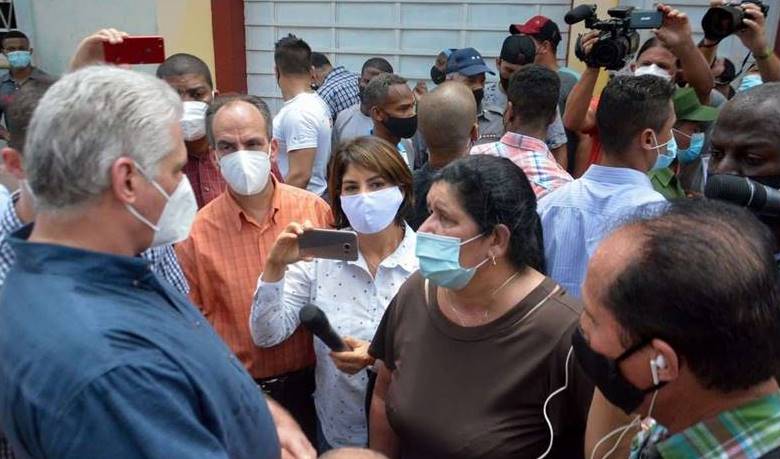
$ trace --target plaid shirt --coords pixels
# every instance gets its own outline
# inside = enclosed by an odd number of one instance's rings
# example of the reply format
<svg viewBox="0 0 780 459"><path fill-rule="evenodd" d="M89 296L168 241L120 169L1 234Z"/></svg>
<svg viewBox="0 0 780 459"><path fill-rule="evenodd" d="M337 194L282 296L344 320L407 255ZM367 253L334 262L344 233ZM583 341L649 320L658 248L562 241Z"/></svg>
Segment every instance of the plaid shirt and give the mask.
<svg viewBox="0 0 780 459"><path fill-rule="evenodd" d="M317 91L318 95L325 101L330 111L332 119L335 120L339 112L356 104L359 102L359 86L358 84L359 76L346 70L342 65L333 69L326 77L323 83Z"/></svg>
<svg viewBox="0 0 780 459"><path fill-rule="evenodd" d="M732 410L723 412L713 418L700 422L677 434L670 437L663 427L652 421L633 440L630 459L687 459L691 458L720 459L758 459L780 448L780 393L775 393Z"/></svg>
<svg viewBox="0 0 780 459"><path fill-rule="evenodd" d="M168 281L175 288L185 295L189 294L189 287L171 245L167 245L159 247L151 248L140 255L150 262L152 270L158 275ZM9 235L23 227L24 223L19 219L14 205L20 196L17 191L8 202L5 208L0 211L0 286L1 288L16 259L15 254L7 240ZM0 452L2 452L2 445L0 445ZM0 459L4 458L0 454Z"/></svg>
<svg viewBox="0 0 780 459"><path fill-rule="evenodd" d="M508 158L523 170L529 181L538 199L574 179L557 163L544 141L531 137L512 132L507 132L502 137L500 141L488 144L478 145L472 148L471 154L484 154Z"/></svg>
<svg viewBox="0 0 780 459"><path fill-rule="evenodd" d="M188 160L183 169L189 180L193 189L198 207L200 209L222 193L226 186L225 182L220 171L213 160L207 155L202 157L194 155L188 155Z"/></svg>

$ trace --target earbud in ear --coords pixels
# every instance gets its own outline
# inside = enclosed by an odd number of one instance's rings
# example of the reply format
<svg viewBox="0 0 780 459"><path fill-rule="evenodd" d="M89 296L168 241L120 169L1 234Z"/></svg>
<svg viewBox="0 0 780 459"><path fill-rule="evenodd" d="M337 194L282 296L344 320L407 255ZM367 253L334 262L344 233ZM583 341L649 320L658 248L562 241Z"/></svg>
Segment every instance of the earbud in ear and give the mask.
<svg viewBox="0 0 780 459"><path fill-rule="evenodd" d="M658 374L658 369L666 369L666 363L665 359L663 355L659 355L650 361L651 372L653 383L657 387L660 383L660 378Z"/></svg>

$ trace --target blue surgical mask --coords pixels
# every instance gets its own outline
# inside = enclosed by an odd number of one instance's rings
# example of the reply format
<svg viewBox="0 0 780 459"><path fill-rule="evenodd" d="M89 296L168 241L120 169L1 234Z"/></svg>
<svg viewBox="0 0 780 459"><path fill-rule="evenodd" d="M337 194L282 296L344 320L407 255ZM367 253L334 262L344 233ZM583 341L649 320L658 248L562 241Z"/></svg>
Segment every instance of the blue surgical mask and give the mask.
<svg viewBox="0 0 780 459"><path fill-rule="evenodd" d="M653 171L668 168L677 156L677 145L674 136L672 135L669 141L663 144L658 144L657 137L653 134L654 141L657 145L653 147L658 153L657 159L650 171ZM662 147L666 147L665 151L661 151Z"/></svg>
<svg viewBox="0 0 780 459"><path fill-rule="evenodd" d="M481 237L482 233L463 242L458 238L427 233L417 232L416 254L420 263L420 271L423 276L438 286L455 290L459 290L465 287L471 280L475 274L477 269L487 262L487 258L475 267L465 268L460 265L460 247Z"/></svg>
<svg viewBox="0 0 780 459"><path fill-rule="evenodd" d="M7 53L6 57L11 68L16 69L20 69L28 67L31 63L31 52L22 50L23 51L14 51Z"/></svg>
<svg viewBox="0 0 780 459"><path fill-rule="evenodd" d="M763 83L762 77L758 74L749 74L742 79L740 84L736 92L742 92L750 89Z"/></svg>
<svg viewBox="0 0 780 459"><path fill-rule="evenodd" d="M677 154L678 160L683 164L688 164L699 158L705 141L705 135L701 132L692 134L690 136L680 131L676 131L681 135L690 138L690 143L688 148L684 149L678 149Z"/></svg>

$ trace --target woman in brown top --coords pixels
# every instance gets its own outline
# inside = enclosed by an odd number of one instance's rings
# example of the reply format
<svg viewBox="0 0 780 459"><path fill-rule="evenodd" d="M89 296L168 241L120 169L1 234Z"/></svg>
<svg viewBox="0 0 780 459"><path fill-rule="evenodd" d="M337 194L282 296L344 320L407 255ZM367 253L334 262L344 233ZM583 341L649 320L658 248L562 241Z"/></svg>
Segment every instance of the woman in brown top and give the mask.
<svg viewBox="0 0 780 459"><path fill-rule="evenodd" d="M370 446L393 459L549 458L574 459L583 457L583 436L593 389L571 353L571 334L577 325L581 306L544 273L543 243L535 196L524 173L508 159L477 154L450 164L435 179L426 200L432 214L419 229L416 252L421 269L405 283L387 310L370 349L378 360L379 374L372 402L370 424Z"/></svg>

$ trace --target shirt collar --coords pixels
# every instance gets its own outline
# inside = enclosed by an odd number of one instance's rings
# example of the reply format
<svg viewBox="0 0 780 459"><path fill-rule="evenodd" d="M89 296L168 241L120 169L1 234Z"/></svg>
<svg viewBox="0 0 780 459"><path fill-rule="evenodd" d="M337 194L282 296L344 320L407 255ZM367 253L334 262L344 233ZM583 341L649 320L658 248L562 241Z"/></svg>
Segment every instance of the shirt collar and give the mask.
<svg viewBox="0 0 780 459"><path fill-rule="evenodd" d="M650 176L658 181L663 187L668 187L675 176L674 172L669 168L663 168L650 172Z"/></svg>
<svg viewBox="0 0 780 459"><path fill-rule="evenodd" d="M658 451L663 458L692 457L691 452L696 452L697 457L758 457L780 447L780 432L776 427L780 419L780 393L775 393L728 411L722 412L715 417L701 422L679 433L672 436L656 445Z"/></svg>
<svg viewBox="0 0 780 459"><path fill-rule="evenodd" d="M322 85L323 86L331 80L338 77L339 76L344 73L350 73L342 66L337 66L331 70L325 78Z"/></svg>
<svg viewBox="0 0 780 459"><path fill-rule="evenodd" d="M412 273L418 269L418 262L415 254L416 242L416 234L408 224L404 224L404 237L399 245L394 252L380 263L381 267L392 269L399 266L407 272ZM346 261L345 263L358 266L366 270L366 264L361 254L357 261Z"/></svg>
<svg viewBox="0 0 780 459"><path fill-rule="evenodd" d="M31 223L11 234L8 240L16 255L16 266L19 270L36 273L59 274L77 278L101 282L118 279L132 279L140 281L154 275L149 262L142 258L124 256L53 244L32 242L27 241L35 224Z"/></svg>
<svg viewBox="0 0 780 459"><path fill-rule="evenodd" d="M501 143L502 143L510 147L530 151L539 151L544 152L549 151L545 142L536 138L513 132L506 132L501 139Z"/></svg>
<svg viewBox="0 0 780 459"><path fill-rule="evenodd" d="M224 198L229 210L236 231L240 231L245 223L250 223L262 229L265 222L256 222L241 208L231 193L228 185L224 192ZM274 187L271 204L271 211L268 216L271 221L275 221L277 212L281 209L281 187L275 177L271 174L270 179Z"/></svg>
<svg viewBox="0 0 780 459"><path fill-rule="evenodd" d="M632 185L652 189L652 184L645 173L630 168L618 167L604 166L593 164L588 169L581 178L592 181L620 185Z"/></svg>
<svg viewBox="0 0 780 459"><path fill-rule="evenodd" d="M36 67L32 67L32 71L28 79L33 80L41 80L50 79L49 75ZM2 82L13 81L10 70L2 76Z"/></svg>

